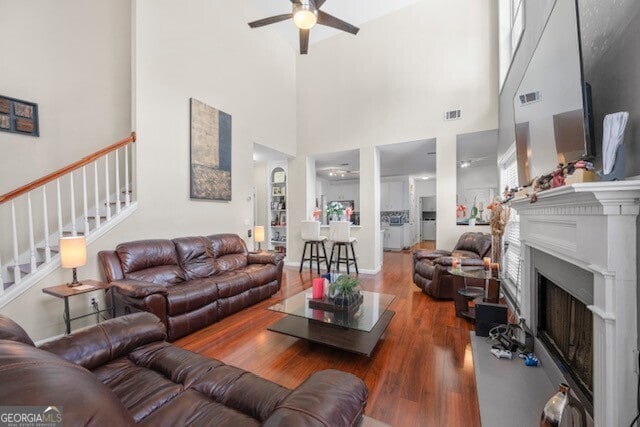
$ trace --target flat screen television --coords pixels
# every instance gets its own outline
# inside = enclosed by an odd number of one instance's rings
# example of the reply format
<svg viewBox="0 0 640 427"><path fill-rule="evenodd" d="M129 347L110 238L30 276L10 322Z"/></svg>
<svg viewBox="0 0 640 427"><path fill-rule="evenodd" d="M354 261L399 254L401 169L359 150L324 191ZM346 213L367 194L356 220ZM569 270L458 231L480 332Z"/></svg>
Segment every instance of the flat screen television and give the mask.
<svg viewBox="0 0 640 427"><path fill-rule="evenodd" d="M564 164L578 160L584 156L595 156L595 146L590 118L590 88L583 81L578 17L576 0L556 0L547 22L524 74L514 98L514 112L519 185L525 186L534 178L552 172L560 162Z"/></svg>

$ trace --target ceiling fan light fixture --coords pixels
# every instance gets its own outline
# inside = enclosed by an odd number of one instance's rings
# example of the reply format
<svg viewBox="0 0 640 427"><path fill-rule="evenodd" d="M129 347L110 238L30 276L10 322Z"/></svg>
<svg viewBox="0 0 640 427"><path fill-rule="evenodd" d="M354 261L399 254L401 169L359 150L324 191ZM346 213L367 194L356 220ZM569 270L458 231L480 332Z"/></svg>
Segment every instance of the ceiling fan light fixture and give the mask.
<svg viewBox="0 0 640 427"><path fill-rule="evenodd" d="M306 1L302 0L301 2L294 5L293 12L293 20L296 26L301 29L306 30L311 29L317 22L317 10L312 2L308 0Z"/></svg>

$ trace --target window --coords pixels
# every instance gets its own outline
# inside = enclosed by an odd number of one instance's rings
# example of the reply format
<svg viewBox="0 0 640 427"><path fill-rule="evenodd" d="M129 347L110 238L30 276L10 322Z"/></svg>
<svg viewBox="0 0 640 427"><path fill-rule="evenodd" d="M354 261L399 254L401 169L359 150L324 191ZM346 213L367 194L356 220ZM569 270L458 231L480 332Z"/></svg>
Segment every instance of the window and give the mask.
<svg viewBox="0 0 640 427"><path fill-rule="evenodd" d="M504 266L506 279L504 282L505 291L509 294L518 313L521 301L521 280L522 274L521 249L519 219L516 211L512 209L511 213L510 220L506 227L504 237L505 250L504 255ZM517 187L518 183L517 163L515 142L510 148L502 157L499 161L500 175L500 189Z"/></svg>
<svg viewBox="0 0 640 427"><path fill-rule="evenodd" d="M525 21L524 20L524 0L499 0L499 89L502 90L505 80L523 34Z"/></svg>

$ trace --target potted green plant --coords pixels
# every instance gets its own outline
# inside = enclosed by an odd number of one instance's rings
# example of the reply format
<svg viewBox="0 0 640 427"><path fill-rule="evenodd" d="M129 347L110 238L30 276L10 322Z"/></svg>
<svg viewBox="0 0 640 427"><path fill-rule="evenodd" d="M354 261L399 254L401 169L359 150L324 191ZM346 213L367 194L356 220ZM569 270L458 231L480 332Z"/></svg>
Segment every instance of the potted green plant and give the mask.
<svg viewBox="0 0 640 427"><path fill-rule="evenodd" d="M327 205L327 213L331 221L332 220L338 220L338 219L344 212L344 208L342 204L338 202L332 202Z"/></svg>
<svg viewBox="0 0 640 427"><path fill-rule="evenodd" d="M334 304L341 306L349 306L360 301L360 295L358 287L359 281L354 277L346 275L341 275L335 282L331 283L329 290L330 294L334 299Z"/></svg>

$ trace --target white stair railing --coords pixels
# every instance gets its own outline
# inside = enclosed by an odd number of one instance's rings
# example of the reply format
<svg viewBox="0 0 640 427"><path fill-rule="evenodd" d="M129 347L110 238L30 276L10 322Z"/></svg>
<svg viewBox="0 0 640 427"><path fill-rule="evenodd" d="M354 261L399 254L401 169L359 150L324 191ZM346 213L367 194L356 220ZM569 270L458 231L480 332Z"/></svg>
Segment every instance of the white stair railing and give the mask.
<svg viewBox="0 0 640 427"><path fill-rule="evenodd" d="M11 239L0 239L0 307L5 304L12 294L16 296L59 266L58 246L51 244L66 234L74 235L84 234L90 241L109 229L109 222L115 225L123 217L128 216L136 204L129 189L133 188L129 151L137 139L133 132L131 136L98 151L70 165L8 193L0 196L0 237L11 235ZM47 196L47 184L55 182L56 200L50 200ZM74 178L81 168L81 194L77 194ZM99 163L104 165L103 184L99 179ZM56 211L56 219L49 217L50 211ZM93 168L93 174L87 174L87 167ZM111 182L116 184L111 195ZM108 159L113 154L111 166ZM122 165L119 157L125 157Z"/></svg>

